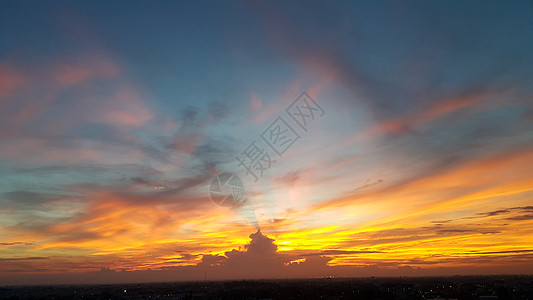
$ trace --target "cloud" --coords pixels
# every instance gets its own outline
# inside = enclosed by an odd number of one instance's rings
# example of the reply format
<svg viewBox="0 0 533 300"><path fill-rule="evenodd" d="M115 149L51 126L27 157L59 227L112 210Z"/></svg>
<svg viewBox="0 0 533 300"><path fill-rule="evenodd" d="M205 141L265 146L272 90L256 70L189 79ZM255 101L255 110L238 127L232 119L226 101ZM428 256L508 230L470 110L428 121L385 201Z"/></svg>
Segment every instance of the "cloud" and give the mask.
<svg viewBox="0 0 533 300"><path fill-rule="evenodd" d="M228 114L228 109L224 104L217 102L210 104L207 111L204 116L201 116L201 112L198 110L190 107L184 110L180 119L180 123L178 131L174 135L173 139L167 146L167 148L173 149L181 153L192 154L204 141L207 138L206 133L206 129L210 126L215 126L217 123L222 121ZM217 148L211 147L210 151Z"/></svg>
<svg viewBox="0 0 533 300"><path fill-rule="evenodd" d="M0 158L21 165L51 163L71 165L89 163L107 164L111 162L140 163L147 156L152 156L157 159L160 154L153 146L135 136L138 129L147 133L157 128L159 120L150 124L156 115L150 104L150 98L123 75L119 65L99 50L91 54L81 53L64 57L50 57L46 62L28 69L25 64L13 59L8 68L4 62L0 64L0 74L9 84L2 88L0 120L0 127L5 128L0 134L2 138Z"/></svg>
<svg viewBox="0 0 533 300"><path fill-rule="evenodd" d="M369 129L360 135L365 136L373 136L381 134L396 134L413 133L415 127L437 120L451 114L471 109L484 100L495 96L495 94L487 91L483 91L481 92L475 92L459 93L447 98L436 101L430 103L428 107L421 109L421 111L407 114L403 116L386 120L379 122L376 126ZM356 138L360 139L361 137Z"/></svg>
<svg viewBox="0 0 533 300"><path fill-rule="evenodd" d="M138 127L144 125L154 117L153 113L150 110L143 102L139 94L131 87L124 87L116 92L108 101L100 105L97 104L97 112L88 120L93 122L111 124L109 125Z"/></svg>
<svg viewBox="0 0 533 300"><path fill-rule="evenodd" d="M377 4L365 4L351 5L348 10L337 7L326 7L315 3L304 9L295 9L292 4L279 5L251 1L250 6L262 22L271 43L271 47L301 67L301 74L314 76L318 86L326 87L338 84L351 91L351 96L346 99L354 110L369 109L377 124L366 131L366 135L413 133L414 128L455 114L496 108L520 101L524 96L504 94L504 91L526 91L531 73L520 60L532 60L527 54L530 45L524 46L520 37L525 37L529 29L516 34L515 27L505 22L507 18L516 19L511 12L511 6L491 5L483 12L469 4L463 5L461 10L451 10L435 3L424 5L424 18L420 13L420 5L410 5L399 7L395 4L387 4L385 10L397 12L385 16L375 11L384 11L383 7ZM443 26L450 21L440 13L443 8L458 22L456 26ZM492 99L497 105L486 105L486 99L497 94L499 99ZM319 20L308 17L318 8L321 12ZM491 19L490 26L475 27L471 24L486 23L487 18ZM526 20L527 12L519 22L530 28ZM405 23L404 15L414 16L410 23ZM371 20L365 17L370 14L376 16ZM508 39L509 34L513 36L511 46ZM478 55L480 47L486 55Z"/></svg>
<svg viewBox="0 0 533 300"><path fill-rule="evenodd" d="M3 98L8 96L18 88L24 84L25 80L23 73L16 69L12 67L10 67L7 61L3 61L5 62L0 62L0 108L3 108L5 100Z"/></svg>
<svg viewBox="0 0 533 300"><path fill-rule="evenodd" d="M172 143L168 146L171 148L178 151L189 154L192 153L204 137L204 132L206 124L204 120L198 120L197 118L198 112L190 108L185 111L182 118L180 127L174 136Z"/></svg>
<svg viewBox="0 0 533 300"><path fill-rule="evenodd" d="M0 160L4 160L1 196L2 248L21 257L48 256L49 260L12 261L11 270L125 270L123 280L202 279L206 270L211 278L301 277L329 274L398 274L389 270L430 266L447 267L481 262L490 266L489 254L466 258L460 253L481 248L500 256L494 264L526 260L525 252L496 253L511 246L526 249L532 210L526 205L531 192L531 152L527 85L531 77L529 46L522 43L531 27L515 17L516 6L489 5L480 10L468 4L458 10L432 3L417 6L400 4L341 4L337 7L315 3L301 7L295 3L250 2L271 42L253 47L270 56L266 64L277 69L275 54L284 56L278 60L294 81L272 102L263 91L272 86L254 87L243 106L218 101L202 108L204 95L193 94L195 105L175 117L157 108L177 86L164 87L178 75L173 68L173 61L162 67L149 62L164 62L166 55L125 66L139 56L119 45L128 39L112 40L117 55L94 46L94 38L77 21L60 27L81 41L83 53L44 51L36 60L14 59L0 64ZM305 87L313 97L330 92L334 123L326 122L316 141L327 143L338 155L323 150L313 157L300 152L287 159L309 160L311 169L294 168L275 175L254 196L279 199L261 230L249 235L251 228L237 210L221 210L208 199L207 183L234 156L244 125L225 135L218 133L244 109L250 122L265 122L285 109ZM368 119L358 124L335 116L339 104L347 115L357 110ZM204 78L210 82L221 68L205 68L192 62L194 77L206 70L215 74ZM324 159L335 163L320 175L315 171ZM103 272L101 280L121 280L117 272ZM146 69L154 81L136 82ZM507 24L510 16L521 27L517 32ZM364 149L363 138L371 139L372 148ZM266 205L257 202L258 217ZM36 241L30 245L20 244L20 240ZM83 273L85 280L96 275ZM155 88L153 95L143 87ZM444 16L453 16L453 25Z"/></svg>
<svg viewBox="0 0 533 300"><path fill-rule="evenodd" d="M57 195L45 193L19 190L15 191L7 192L2 194L0 199L10 201L9 205L26 206L38 206L46 203L53 199L57 198L59 196Z"/></svg>
<svg viewBox="0 0 533 300"><path fill-rule="evenodd" d="M510 148L506 151L481 155L476 157L447 160L435 163L426 169L416 172L409 176L405 175L401 179L384 184L373 190L355 190L336 199L318 204L315 208L326 207L330 205L351 204L356 198L360 201L376 201L376 199L400 199L403 195L408 198L418 199L422 193L430 194L435 206L441 209L445 208L447 201L451 202L472 197L484 198L490 195L502 195L497 190L505 190L512 195L513 191L519 193L528 190L523 185L527 180L527 171L523 166L532 159L531 144L518 149ZM493 175L500 172L506 174L509 169L516 170L510 176L506 176L504 180L495 181ZM463 182L469 182L468 188L463 188ZM415 190L418 192L416 197L411 193ZM450 186L457 187L450 190ZM421 204L426 202L421 200Z"/></svg>
<svg viewBox="0 0 533 300"><path fill-rule="evenodd" d="M367 250L324 250L322 251L313 252L306 254L304 253L299 255L306 257L307 256L328 256L349 255L363 254L376 253L384 253L383 251Z"/></svg>
<svg viewBox="0 0 533 300"><path fill-rule="evenodd" d="M515 250L497 251L488 251L470 252L465 252L461 254L470 255L487 255L500 254L519 253L533 253L533 249L526 249L522 250Z"/></svg>
<svg viewBox="0 0 533 300"><path fill-rule="evenodd" d="M250 102L250 108L252 112L257 112L261 110L262 103L261 99L256 96L255 93L252 92Z"/></svg>
<svg viewBox="0 0 533 300"><path fill-rule="evenodd" d="M512 207L485 212L480 212L470 216L465 216L460 218L444 220L434 221L430 222L433 223L439 224L441 225L445 223L456 222L463 221L461 220L483 219L491 217L498 217L504 215L513 214L514 216L504 218L504 220L528 220L531 218L531 214L526 214L533 209L533 207L529 206L524 207ZM527 213L525 214L519 214L521 213Z"/></svg>
<svg viewBox="0 0 533 300"><path fill-rule="evenodd" d="M218 255L204 255L201 262L197 266L206 269L212 278L220 279L227 278L273 278L277 277L292 278L309 276L318 274L326 268L328 263L332 258L328 256L346 252L330 250L314 252L300 253L288 253L279 251L274 239L270 238L259 230L249 235L250 242L244 246L244 250L234 250L225 252L224 256Z"/></svg>
<svg viewBox="0 0 533 300"><path fill-rule="evenodd" d="M506 218L506 220L513 221L519 221L532 220L533 218L533 214L522 214L524 215L519 215L511 217Z"/></svg>
<svg viewBox="0 0 533 300"><path fill-rule="evenodd" d="M1 242L0 245L3 246L7 246L24 245L32 245L32 243L30 242L20 242L16 241L18 242Z"/></svg>
<svg viewBox="0 0 533 300"><path fill-rule="evenodd" d="M107 59L99 57L88 57L82 60L79 60L75 63L63 63L53 67L54 69L53 75L55 80L60 86L64 87L87 82L94 79L102 80L114 78L120 74L120 68L113 62Z"/></svg>
<svg viewBox="0 0 533 300"><path fill-rule="evenodd" d="M503 210L498 210L482 213L477 213L482 217L486 217L495 216L503 214L506 214L510 212L510 211L506 209L501 209Z"/></svg>
<svg viewBox="0 0 533 300"><path fill-rule="evenodd" d="M290 85L286 87L284 94L278 98L271 101L267 101L261 102L261 109L252 110L252 117L246 122L257 123L264 123L270 120L276 115L280 114L283 110L291 104L301 92L302 86L299 80L294 80ZM252 102L258 103L259 96L253 93ZM257 104L254 105L258 106Z"/></svg>
<svg viewBox="0 0 533 300"><path fill-rule="evenodd" d="M301 172L296 172L298 171L294 172L291 172L281 177L278 177L274 179L275 182L282 185L291 186L295 185L300 179L301 177Z"/></svg>
<svg viewBox="0 0 533 300"><path fill-rule="evenodd" d="M164 278L176 280L203 280L205 275L209 280L222 279L259 278L289 278L330 275L337 276L396 276L400 274L430 274L437 271L453 274L459 272L457 264L490 262L494 265L508 264L513 260L518 264L530 261L531 249L496 251L476 251L437 256L421 258L398 257L398 250L391 252L396 258L387 260L381 259L388 252L372 250L341 250L337 249L309 251L278 251L275 240L258 231L249 235L251 241L241 250L226 251L224 255L216 254L207 254L193 255L180 252L179 256L165 257L163 263L153 263L145 266L152 266L147 270L130 271L123 267L112 268L108 265L102 265L105 260L101 260L86 265L77 263L79 269L87 268L95 270L94 272L78 272L75 277L69 276L65 269L60 273L43 275L35 274L31 275L25 274L25 282L40 283L65 283L86 282L84 283L159 281ZM39 273L47 272L47 268L36 268L30 269L20 263L27 259L35 259L30 257L20 257L10 261L11 265L0 273L0 277L6 278L22 271L40 269ZM60 262L65 268L69 262ZM36 261L50 258L35 258ZM353 264L338 264L343 261ZM380 258L371 258L377 254ZM189 261L185 266L181 263ZM102 276L94 276L97 272ZM121 261L125 257L123 253Z"/></svg>
<svg viewBox="0 0 533 300"><path fill-rule="evenodd" d="M262 256L267 256L272 255L276 253L278 248L276 244L274 244L274 239L269 238L265 235L264 235L258 230L257 232L250 235L251 242L245 246L246 252L251 255Z"/></svg>
<svg viewBox="0 0 533 300"><path fill-rule="evenodd" d="M133 88L133 84L122 77L118 66L104 55L92 55L88 58L81 55L69 63L62 62L54 66L54 59L50 59L50 63L32 70L22 69L15 71L25 78L23 92L4 97L3 102L5 115L2 122L11 130L3 135L13 137L43 135L49 135L67 134L72 130L88 123L102 123L112 126L141 126L154 116L141 97L139 91ZM61 61L69 61L68 57ZM53 74L45 77L44 74Z"/></svg>
<svg viewBox="0 0 533 300"><path fill-rule="evenodd" d="M35 260L41 260L48 259L48 257L35 257L31 256L33 257L23 257L5 258L0 258L0 261L18 261Z"/></svg>

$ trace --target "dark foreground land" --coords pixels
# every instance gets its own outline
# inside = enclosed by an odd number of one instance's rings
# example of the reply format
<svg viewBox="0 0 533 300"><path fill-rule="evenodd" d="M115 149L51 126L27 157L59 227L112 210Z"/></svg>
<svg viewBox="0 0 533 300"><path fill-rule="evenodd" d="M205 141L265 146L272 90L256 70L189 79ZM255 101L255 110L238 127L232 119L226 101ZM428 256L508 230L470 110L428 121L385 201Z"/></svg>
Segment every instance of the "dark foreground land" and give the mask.
<svg viewBox="0 0 533 300"><path fill-rule="evenodd" d="M504 299L533 299L533 276L454 276L456 277L400 278L326 278L322 279L218 281L159 283L97 285L0 287L0 299L233 299L369 299Z"/></svg>

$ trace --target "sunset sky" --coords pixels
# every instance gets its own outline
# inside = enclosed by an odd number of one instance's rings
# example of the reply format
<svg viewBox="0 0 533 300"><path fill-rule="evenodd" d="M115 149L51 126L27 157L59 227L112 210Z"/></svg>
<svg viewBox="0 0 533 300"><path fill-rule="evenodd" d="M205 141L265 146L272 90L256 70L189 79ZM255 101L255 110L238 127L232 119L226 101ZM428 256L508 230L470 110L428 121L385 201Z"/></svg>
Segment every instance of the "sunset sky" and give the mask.
<svg viewBox="0 0 533 300"><path fill-rule="evenodd" d="M0 1L0 285L38 283L77 283L336 276L405 276L532 273L533 267L533 1L155 1L12 1ZM223 173L236 174L244 184L244 202L232 207L217 206L210 198L210 180ZM269 156L271 165L255 178L238 160L252 144ZM280 155L265 140L280 123L294 138ZM305 99L310 105L308 118L291 115Z"/></svg>

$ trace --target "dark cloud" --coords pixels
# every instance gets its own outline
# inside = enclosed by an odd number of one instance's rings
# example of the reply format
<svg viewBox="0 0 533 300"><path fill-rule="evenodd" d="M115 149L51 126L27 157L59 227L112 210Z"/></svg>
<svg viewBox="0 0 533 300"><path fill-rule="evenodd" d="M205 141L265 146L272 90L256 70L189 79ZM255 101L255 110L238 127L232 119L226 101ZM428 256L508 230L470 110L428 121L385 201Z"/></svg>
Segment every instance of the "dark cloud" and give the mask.
<svg viewBox="0 0 533 300"><path fill-rule="evenodd" d="M47 193L28 191L22 191L21 190L17 191L7 192L1 195L1 198L6 200L10 202L10 205L15 205L19 207L23 206L27 207L28 206L36 206L44 204L54 199L58 199L58 195Z"/></svg>
<svg viewBox="0 0 533 300"><path fill-rule="evenodd" d="M441 220L431 221L431 223L438 224L436 225L452 222L456 220L454 219L448 219L446 220Z"/></svg>
<svg viewBox="0 0 533 300"><path fill-rule="evenodd" d="M19 261L36 260L44 260L49 258L47 257L38 257L31 256L27 257L23 257L5 258L0 258L0 261L6 261L4 262L11 261Z"/></svg>
<svg viewBox="0 0 533 300"><path fill-rule="evenodd" d="M266 256L275 254L277 251L277 246L274 242L274 239L269 238L262 234L259 230L255 233L250 235L251 242L245 246L246 252L251 255Z"/></svg>
<svg viewBox="0 0 533 300"><path fill-rule="evenodd" d="M0 242L0 246L6 246L23 245L33 245L33 243L31 242Z"/></svg>
<svg viewBox="0 0 533 300"><path fill-rule="evenodd" d="M227 163L233 160L236 152L235 147L236 142L231 132L215 135L208 132L213 128L217 126L224 121L228 114L229 110L225 103L216 102L208 106L207 112L203 114L200 110L193 108L186 109L182 112L181 123L178 130L174 135L171 141L167 142L165 147L170 157L170 151L175 151L178 153L190 155L187 165L183 167L184 171L204 174L208 177L220 172L219 165Z"/></svg>
<svg viewBox="0 0 533 300"><path fill-rule="evenodd" d="M249 244L245 245L243 251L234 249L225 253L225 256L215 255L204 255L197 267L209 267L225 276L241 278L266 278L283 274L287 277L292 277L303 272L310 272L326 267L326 263L331 260L326 254L334 255L337 251L327 251L314 253L296 254L289 254L277 252L278 248L273 239L268 237L259 230L249 236L251 240ZM292 264L290 262L300 258L306 258L305 262L301 262Z"/></svg>
<svg viewBox="0 0 533 300"><path fill-rule="evenodd" d="M180 253L180 255L181 255L183 259L188 260L193 259L199 256L197 255L195 255L187 253Z"/></svg>
<svg viewBox="0 0 533 300"><path fill-rule="evenodd" d="M512 214L516 214L506 218L503 220L517 221L524 220L528 220L532 218L533 214L530 214L530 212L533 212L533 206L525 206L523 207L512 207L485 212L476 213L475 215L460 217L461 218L443 220L431 221L431 223L442 226L443 224L458 221L465 220L480 219L488 217L495 217L503 215ZM525 213L523 214L517 215L519 213ZM489 231L486 233L494 233ZM493 232L497 234L497 231Z"/></svg>
<svg viewBox="0 0 533 300"><path fill-rule="evenodd" d="M525 206L521 207L516 207L512 208L515 209L525 211L529 211L533 212L533 206Z"/></svg>
<svg viewBox="0 0 533 300"><path fill-rule="evenodd" d="M501 209L503 210L497 210L489 212L481 213L477 213L482 217L486 217L495 216L503 214L508 214L510 211L506 209Z"/></svg>
<svg viewBox="0 0 533 300"><path fill-rule="evenodd" d="M404 243L418 241L442 238L442 236L466 236L486 234L497 234L502 232L502 224L462 224L460 225L441 223L428 226L414 227L398 228L366 232L362 232L352 235L350 239L340 242L340 246L348 248L357 247L365 247Z"/></svg>
<svg viewBox="0 0 533 300"><path fill-rule="evenodd" d="M361 186L355 189L354 191L356 191L367 188L376 186L377 185L383 182L385 180L380 179L376 179L378 180L372 181L368 180Z"/></svg>
<svg viewBox="0 0 533 300"><path fill-rule="evenodd" d="M533 249L525 249L523 250L515 250L495 251L490 251L482 252L484 251L474 252L463 252L460 254L469 255L485 255L502 254L521 253L533 253Z"/></svg>
<svg viewBox="0 0 533 300"><path fill-rule="evenodd" d="M358 251L354 250L322 250L324 251L319 251L311 253L305 254L305 253L300 255L305 257L312 256L328 256L347 255L359 254L378 253L384 253L383 251L379 251L361 250Z"/></svg>
<svg viewBox="0 0 533 300"><path fill-rule="evenodd" d="M200 110L190 107L184 110L183 110L178 131L175 134L171 143L167 147L180 152L192 153L200 144L206 136L206 130L211 126L216 126L216 124L224 119L228 114L229 110L227 106L220 102L210 103L207 109L207 113L202 116Z"/></svg>
<svg viewBox="0 0 533 300"><path fill-rule="evenodd" d="M237 153L236 144L236 140L229 133L219 136L206 136L201 144L197 147L195 149L192 154L193 155L192 160L194 167L211 173L220 173L219 166L230 162L235 161L235 154Z"/></svg>
<svg viewBox="0 0 533 300"><path fill-rule="evenodd" d="M177 151L187 153L192 153L204 136L203 130L205 129L206 124L206 120L199 120L197 116L198 115L198 111L191 108L187 108L183 113L180 126L178 130L174 136L172 142L166 147L168 147Z"/></svg>
<svg viewBox="0 0 533 300"><path fill-rule="evenodd" d="M206 172L207 173L202 174L192 177L187 177L175 180L175 181L167 181L168 189L163 190L162 194L169 196L180 196L186 191L193 188L198 186L203 185L207 186L207 183L211 180L212 176L211 174Z"/></svg>
<svg viewBox="0 0 533 300"><path fill-rule="evenodd" d="M506 218L506 220L514 221L531 220L533 219L533 214L526 214L524 215L520 215L512 217Z"/></svg>
<svg viewBox="0 0 533 300"><path fill-rule="evenodd" d="M481 228L477 229L440 229L436 230L437 234L496 234L502 232L499 230L493 230Z"/></svg>
<svg viewBox="0 0 533 300"><path fill-rule="evenodd" d="M63 232L57 233L49 232L51 240L55 242L78 243L88 241L92 241L105 238L105 236L100 233L87 231L83 230L74 229L67 232ZM125 229L115 232L115 234L124 233ZM44 229L43 232L47 231L47 229Z"/></svg>
<svg viewBox="0 0 533 300"><path fill-rule="evenodd" d="M201 267L220 267L227 259L227 257L220 255L213 255L207 254L202 256L201 262L196 266Z"/></svg>

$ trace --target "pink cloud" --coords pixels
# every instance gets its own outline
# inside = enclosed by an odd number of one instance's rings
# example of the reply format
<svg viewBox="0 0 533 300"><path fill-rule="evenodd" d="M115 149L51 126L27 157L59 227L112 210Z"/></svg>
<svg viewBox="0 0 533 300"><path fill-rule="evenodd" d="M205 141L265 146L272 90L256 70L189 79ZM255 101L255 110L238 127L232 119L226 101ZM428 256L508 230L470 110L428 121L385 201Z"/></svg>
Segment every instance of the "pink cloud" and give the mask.
<svg viewBox="0 0 533 300"><path fill-rule="evenodd" d="M64 134L77 127L84 126L86 122L107 124L113 126L117 131L144 125L155 116L151 109L147 106L144 95L132 83L122 76L118 65L104 55L80 55L75 57L61 59L60 63L34 67L30 70L19 70L0 63L0 82L1 112L0 125L7 129L0 134L5 137L31 137L47 135L48 132L53 135ZM23 84L25 88L16 94L12 92ZM100 83L105 81L106 85L104 91ZM66 63L62 61L75 61Z"/></svg>
<svg viewBox="0 0 533 300"><path fill-rule="evenodd" d="M12 68L5 63L0 63L0 99L12 93L15 89L19 87L23 84L25 80L23 74L18 70Z"/></svg>
<svg viewBox="0 0 533 300"><path fill-rule="evenodd" d="M119 75L119 68L115 63L104 57L92 57L79 64L70 64L64 63L54 67L54 73L55 81L61 86L67 86L88 81L94 78L113 78Z"/></svg>
<svg viewBox="0 0 533 300"><path fill-rule="evenodd" d="M252 111L252 112L256 112L260 110L262 105L262 103L261 99L256 96L255 93L252 92L250 103L250 107Z"/></svg>
<svg viewBox="0 0 533 300"><path fill-rule="evenodd" d="M114 96L97 107L97 114L94 115L94 121L115 125L133 126L136 127L144 125L153 117L153 113L151 111L143 102L138 92L137 93L133 87L125 86L114 95Z"/></svg>

